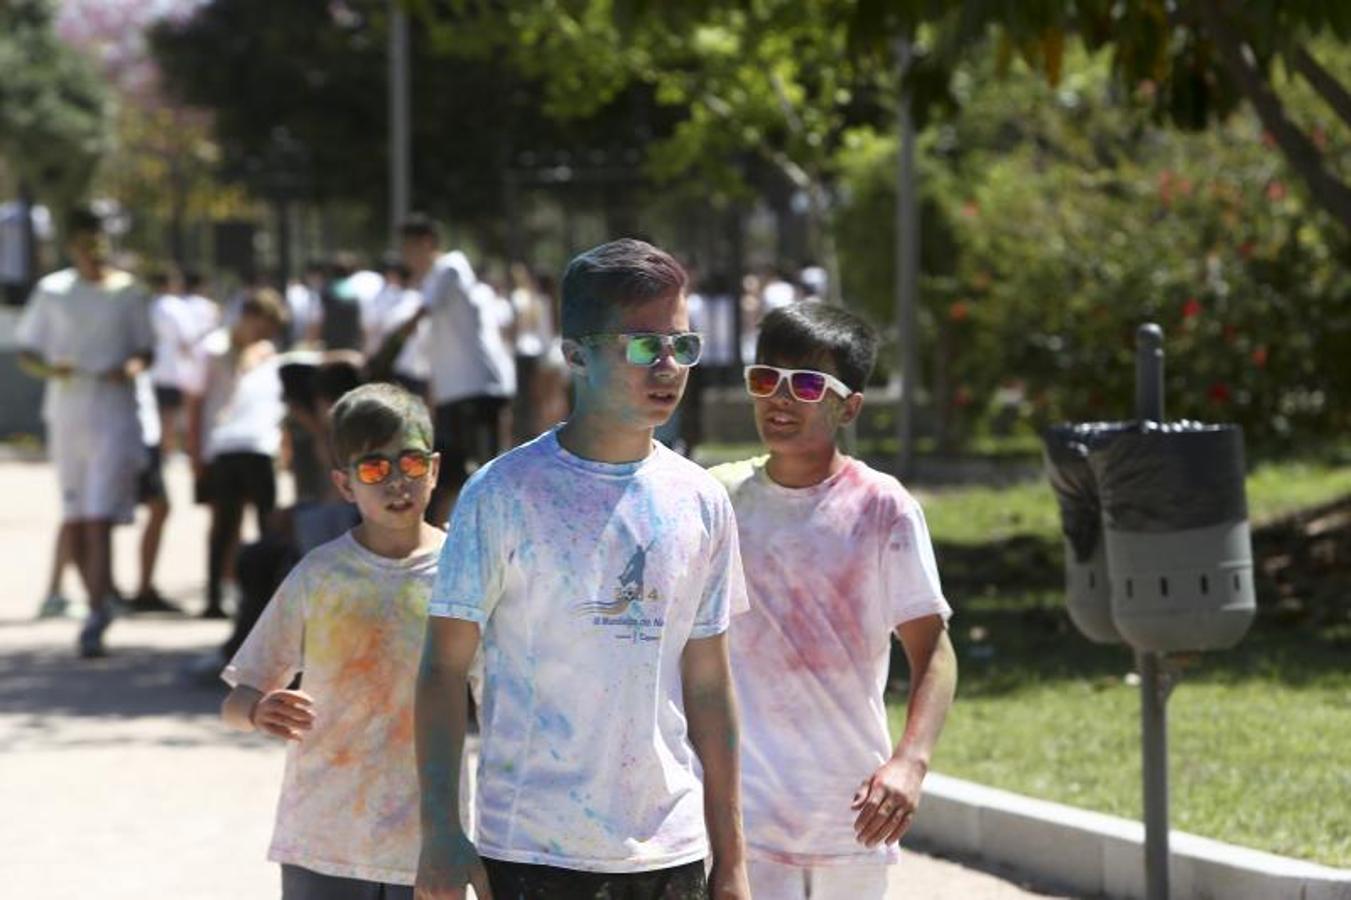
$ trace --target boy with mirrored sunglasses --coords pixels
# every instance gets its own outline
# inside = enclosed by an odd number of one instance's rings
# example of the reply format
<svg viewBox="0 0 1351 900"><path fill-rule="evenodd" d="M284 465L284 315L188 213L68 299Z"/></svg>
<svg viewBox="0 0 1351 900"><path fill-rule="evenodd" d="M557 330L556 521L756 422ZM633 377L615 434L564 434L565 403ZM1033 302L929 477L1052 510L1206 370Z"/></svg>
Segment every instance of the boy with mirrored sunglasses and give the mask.
<svg viewBox="0 0 1351 900"><path fill-rule="evenodd" d="M888 865L898 860L897 843L914 819L926 770L954 692L956 663L945 625L951 610L944 598L920 504L893 478L843 454L837 447L838 431L858 417L878 344L873 328L840 307L805 301L772 311L762 322L755 364L745 368L745 381L766 455L711 470L726 486L735 507L751 609L730 628L733 669L743 725L743 792L750 881L754 896L784 900L880 900L887 893ZM884 696L893 633L901 640L910 668L910 695L905 732L895 745L889 736Z"/></svg>
<svg viewBox="0 0 1351 900"><path fill-rule="evenodd" d="M747 900L738 790L737 727L726 646L728 622L746 604L731 506L723 490L704 470L653 440L654 429L671 417L702 344L689 328L684 270L669 254L641 241L624 239L599 246L573 259L562 282L562 332L577 402L566 423L489 463L470 479L455 508L432 604L416 709L424 814L418 898L463 900L469 882L481 900L626 898L630 900ZM475 835L465 835L453 813L463 753L466 679L480 643L485 663Z"/></svg>
<svg viewBox="0 0 1351 900"><path fill-rule="evenodd" d="M412 898L419 846L418 792L413 739L414 687L428 604L444 533L422 520L432 493L438 463L430 415L423 401L391 384L371 384L347 391L331 410L335 467L331 476L340 494L357 507L362 521L354 529L306 554L286 578L222 676L233 687L221 710L226 723L242 730L257 730L290 743L269 859L282 864L283 900L333 898Z"/></svg>

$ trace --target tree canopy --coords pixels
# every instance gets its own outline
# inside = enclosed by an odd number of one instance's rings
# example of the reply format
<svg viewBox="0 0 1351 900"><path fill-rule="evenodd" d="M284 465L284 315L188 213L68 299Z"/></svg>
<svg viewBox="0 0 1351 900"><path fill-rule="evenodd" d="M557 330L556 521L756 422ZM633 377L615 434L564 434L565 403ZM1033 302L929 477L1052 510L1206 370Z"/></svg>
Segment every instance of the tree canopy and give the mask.
<svg viewBox="0 0 1351 900"><path fill-rule="evenodd" d="M105 91L86 61L57 38L54 28L54 8L50 0L9 0L0 6L0 101L0 158L16 177L34 196L59 204L70 203L84 194L106 145L108 126Z"/></svg>
<svg viewBox="0 0 1351 900"><path fill-rule="evenodd" d="M383 210L387 185L387 4L378 0L351 0L345 3L273 3L268 0L212 0L183 21L161 23L151 34L155 56L180 99L213 112L225 176L246 184L261 196L348 201ZM537 79L506 64L501 51L478 34L446 27L432 32L418 25L411 40L413 202L417 207L459 222L488 223L503 216L510 178L526 182L543 170L579 182L597 170L614 179L636 174L641 155L633 147L633 136L652 136L666 128L647 91L620 89L580 116L564 121L541 115L543 89Z"/></svg>

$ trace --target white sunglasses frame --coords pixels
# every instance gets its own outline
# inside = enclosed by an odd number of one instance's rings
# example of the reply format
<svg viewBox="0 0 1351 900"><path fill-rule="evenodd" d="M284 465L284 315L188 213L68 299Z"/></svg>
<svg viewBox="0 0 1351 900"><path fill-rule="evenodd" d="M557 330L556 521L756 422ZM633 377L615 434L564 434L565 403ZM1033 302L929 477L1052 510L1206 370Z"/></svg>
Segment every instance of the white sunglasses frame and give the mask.
<svg viewBox="0 0 1351 900"><path fill-rule="evenodd" d="M823 376L828 389L833 391L843 400L856 393L839 379L829 373L811 369L788 369L761 363L746 365L743 369L743 382L749 395L754 398L769 399L776 395L786 379L789 386L789 394L796 402L811 403L819 403L825 399L825 392L817 400L807 400L798 396L792 385L792 375L801 373ZM765 368L774 370L779 374L779 378L770 394L755 394L750 391L749 383L750 371L755 368Z"/></svg>

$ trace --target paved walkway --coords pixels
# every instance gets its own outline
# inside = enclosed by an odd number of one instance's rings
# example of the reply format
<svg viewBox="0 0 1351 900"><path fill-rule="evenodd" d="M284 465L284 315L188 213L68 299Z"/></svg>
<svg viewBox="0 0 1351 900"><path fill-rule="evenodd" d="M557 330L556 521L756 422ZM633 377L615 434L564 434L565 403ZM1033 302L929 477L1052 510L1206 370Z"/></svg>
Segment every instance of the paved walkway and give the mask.
<svg viewBox="0 0 1351 900"><path fill-rule="evenodd" d="M264 860L283 756L274 741L227 731L216 716L224 687L193 685L181 672L195 657L224 640L228 625L174 616L120 619L108 633L109 658L92 661L74 659L75 621L30 620L46 581L56 520L56 486L50 466L36 463L0 462L0 785L0 895L12 897L70 898L96 896L104 900L248 900L278 896L276 868ZM185 465L179 460L168 472L171 496L178 504L170 521L158 580L163 592L194 612L202 605L206 523L203 510L186 505L190 493ZM985 900L1055 896L1019 885L1014 876L976 871L939 858L910 853L895 870L890 898ZM126 527L117 534L115 553L117 583L129 588L135 579L135 530ZM66 581L68 593L80 593L73 570Z"/></svg>

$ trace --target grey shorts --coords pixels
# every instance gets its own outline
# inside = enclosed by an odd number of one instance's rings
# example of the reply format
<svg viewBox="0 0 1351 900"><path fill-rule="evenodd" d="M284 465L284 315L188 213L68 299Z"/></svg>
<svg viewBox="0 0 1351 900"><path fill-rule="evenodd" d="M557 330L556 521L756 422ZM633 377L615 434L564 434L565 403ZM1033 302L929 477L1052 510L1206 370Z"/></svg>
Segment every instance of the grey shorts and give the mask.
<svg viewBox="0 0 1351 900"><path fill-rule="evenodd" d="M295 865L281 864L282 900L413 900L413 887L408 885L395 885L324 875Z"/></svg>

